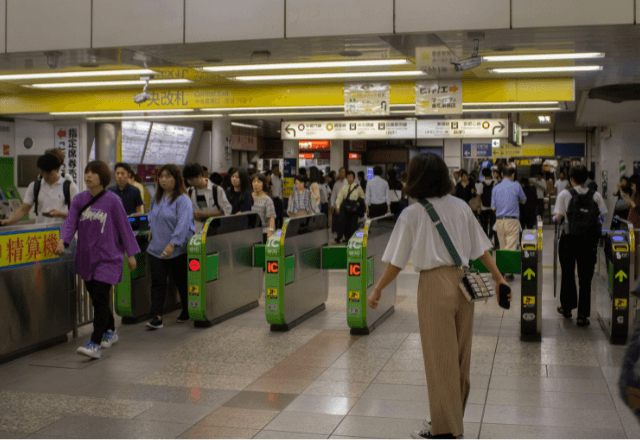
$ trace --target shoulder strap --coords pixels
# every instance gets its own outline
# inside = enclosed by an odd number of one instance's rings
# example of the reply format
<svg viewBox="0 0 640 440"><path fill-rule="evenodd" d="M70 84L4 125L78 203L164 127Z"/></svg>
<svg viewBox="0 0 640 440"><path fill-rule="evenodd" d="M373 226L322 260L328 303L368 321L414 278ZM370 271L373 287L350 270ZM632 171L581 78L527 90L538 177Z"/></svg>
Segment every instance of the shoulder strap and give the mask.
<svg viewBox="0 0 640 440"><path fill-rule="evenodd" d="M100 199L106 192L107 191L103 189L101 192L94 197L86 204L82 207L78 213L77 220L76 229L78 230L79 226L79 222L82 215L84 211L86 211L89 207Z"/></svg>
<svg viewBox="0 0 640 440"><path fill-rule="evenodd" d="M446 247L450 254L454 262L457 267L462 267L462 261L451 239L432 204L425 199L419 201L425 209L435 226L444 242Z"/></svg>
<svg viewBox="0 0 640 440"><path fill-rule="evenodd" d="M63 184L63 193L65 201L66 206L67 204L67 209L69 209L71 200L70 193L70 189L71 181L67 180L65 180Z"/></svg>
<svg viewBox="0 0 640 440"><path fill-rule="evenodd" d="M41 179L39 179L34 182L34 190L33 188L34 194L34 202L35 206L34 208L34 212L37 217L38 213L38 198L41 187Z"/></svg>
<svg viewBox="0 0 640 440"><path fill-rule="evenodd" d="M214 183L212 183L212 193L214 204L215 204L217 208L221 209L218 203L218 186Z"/></svg>
<svg viewBox="0 0 640 440"><path fill-rule="evenodd" d="M194 187L189 187L188 190L188 194L190 199L192 198L193 188Z"/></svg>

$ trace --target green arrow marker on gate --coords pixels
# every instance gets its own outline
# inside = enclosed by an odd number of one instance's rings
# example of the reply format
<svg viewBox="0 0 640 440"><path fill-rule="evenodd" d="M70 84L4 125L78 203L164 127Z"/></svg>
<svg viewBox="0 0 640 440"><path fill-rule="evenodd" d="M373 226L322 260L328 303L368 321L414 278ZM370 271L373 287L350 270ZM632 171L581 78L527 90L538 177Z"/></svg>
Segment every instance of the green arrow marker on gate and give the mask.
<svg viewBox="0 0 640 440"><path fill-rule="evenodd" d="M624 279L628 277L627 276L621 269L616 275L615 278L619 280L619 282L623 282Z"/></svg>
<svg viewBox="0 0 640 440"><path fill-rule="evenodd" d="M524 276L530 281L532 276L535 277L535 273L530 268L525 271Z"/></svg>

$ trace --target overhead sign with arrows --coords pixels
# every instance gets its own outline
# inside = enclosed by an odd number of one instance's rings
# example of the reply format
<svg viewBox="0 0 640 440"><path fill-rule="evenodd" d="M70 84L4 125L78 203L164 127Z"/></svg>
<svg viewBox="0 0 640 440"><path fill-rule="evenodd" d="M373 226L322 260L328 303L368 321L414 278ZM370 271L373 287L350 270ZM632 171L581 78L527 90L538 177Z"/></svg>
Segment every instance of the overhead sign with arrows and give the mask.
<svg viewBox="0 0 640 440"><path fill-rule="evenodd" d="M353 83L344 85L345 112L345 116L386 116L390 114L390 86L388 82L382 82L380 83Z"/></svg>
<svg viewBox="0 0 640 440"><path fill-rule="evenodd" d="M281 123L281 136L283 140L364 140L387 139L415 139L416 133L416 126L415 121L399 120L344 120L340 121L286 121Z"/></svg>
<svg viewBox="0 0 640 440"><path fill-rule="evenodd" d="M415 94L416 114L427 115L450 114L462 114L462 80L453 80L416 81L415 86Z"/></svg>
<svg viewBox="0 0 640 440"><path fill-rule="evenodd" d="M487 138L491 139L508 137L508 119L449 119L445 120L421 120L417 121L417 139L432 139L455 138L459 139L470 138Z"/></svg>

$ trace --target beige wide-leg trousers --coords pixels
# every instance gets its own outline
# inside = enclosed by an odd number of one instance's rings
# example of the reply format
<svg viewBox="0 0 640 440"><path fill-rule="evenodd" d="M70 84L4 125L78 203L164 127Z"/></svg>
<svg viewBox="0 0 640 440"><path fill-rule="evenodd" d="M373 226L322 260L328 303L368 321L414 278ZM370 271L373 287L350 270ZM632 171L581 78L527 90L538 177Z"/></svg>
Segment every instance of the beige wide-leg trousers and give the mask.
<svg viewBox="0 0 640 440"><path fill-rule="evenodd" d="M447 266L421 272L418 289L418 308L419 324L426 375L433 435L450 434L457 436L464 434L463 417L470 389L470 366L474 307L463 294L459 286L464 273L462 269L452 266Z"/></svg>

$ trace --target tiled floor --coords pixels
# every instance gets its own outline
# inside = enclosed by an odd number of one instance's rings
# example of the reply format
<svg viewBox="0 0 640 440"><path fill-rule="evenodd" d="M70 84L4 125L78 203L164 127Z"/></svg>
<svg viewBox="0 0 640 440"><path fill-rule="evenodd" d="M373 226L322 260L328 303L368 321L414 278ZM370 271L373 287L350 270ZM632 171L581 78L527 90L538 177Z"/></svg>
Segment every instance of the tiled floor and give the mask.
<svg viewBox="0 0 640 440"><path fill-rule="evenodd" d="M261 307L207 330L175 323L176 313L166 318L164 330L147 332L143 325L119 326L120 340L113 348L104 350L101 361L89 361L75 354L75 349L91 330L85 326L82 338L0 366L0 438L409 438L412 431L422 429L422 421L430 412L417 320L415 291L418 277L409 268L401 274L396 312L370 336L351 337L346 321L344 288L346 273L338 271L330 273L330 294L326 310L287 333L270 333ZM515 296L511 309L505 312L493 302L476 305L471 370L471 389L464 421L465 438L640 438L640 423L618 398L617 383L624 347L610 346L597 322L597 311L593 309L590 328L577 328L574 320L565 320L556 313L550 269L544 270L542 343L526 343L519 340L519 278L513 283ZM546 231L544 265L552 266L552 233Z"/></svg>

